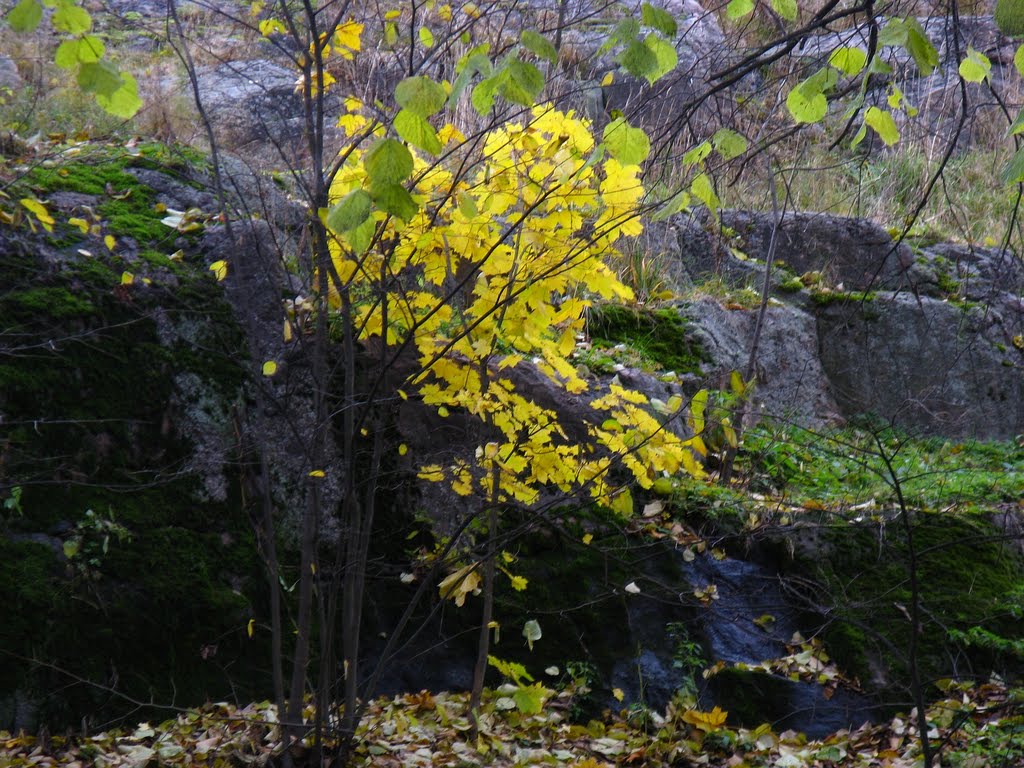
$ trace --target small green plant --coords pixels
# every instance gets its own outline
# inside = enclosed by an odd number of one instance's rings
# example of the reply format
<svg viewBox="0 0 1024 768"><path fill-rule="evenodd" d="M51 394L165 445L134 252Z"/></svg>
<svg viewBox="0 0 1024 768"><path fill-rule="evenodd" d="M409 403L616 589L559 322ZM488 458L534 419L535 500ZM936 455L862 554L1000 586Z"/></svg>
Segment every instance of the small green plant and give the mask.
<svg viewBox="0 0 1024 768"><path fill-rule="evenodd" d="M697 685L697 676L706 664L702 646L691 638L687 626L684 622L672 622L666 625L666 631L673 644L673 667L682 671L686 675L676 694L680 701L686 702L687 706L692 706L696 703Z"/></svg>
<svg viewBox="0 0 1024 768"><path fill-rule="evenodd" d="M99 578L99 571L103 559L108 552L112 536L120 544L131 541L131 532L124 526L116 522L113 511L109 509L106 517L98 516L91 508L85 512L85 517L76 524L73 535L64 542L63 551L77 576L87 580L95 580Z"/></svg>
<svg viewBox="0 0 1024 768"><path fill-rule="evenodd" d="M516 709L523 714L537 714L541 712L544 702L552 695L553 691L545 687L542 683L536 682L523 665L515 662L506 661L493 656L488 656L488 663L511 682L497 689L500 696L494 704L500 710Z"/></svg>
<svg viewBox="0 0 1024 768"><path fill-rule="evenodd" d="M22 491L22 486L14 486L10 488L9 495L3 502L3 506L5 517L22 516L24 514L21 503Z"/></svg>

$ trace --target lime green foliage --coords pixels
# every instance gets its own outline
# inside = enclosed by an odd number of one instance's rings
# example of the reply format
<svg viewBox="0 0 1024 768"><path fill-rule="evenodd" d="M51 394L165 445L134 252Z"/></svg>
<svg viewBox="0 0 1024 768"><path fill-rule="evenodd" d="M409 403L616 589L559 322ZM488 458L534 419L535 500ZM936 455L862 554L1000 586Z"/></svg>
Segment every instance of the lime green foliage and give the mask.
<svg viewBox="0 0 1024 768"><path fill-rule="evenodd" d="M823 434L797 429L761 425L746 433L747 471L753 481L785 493L794 500L815 500L831 504L843 502L857 504L872 499L879 503L895 501L894 491L877 457L878 448L873 433L852 428ZM887 428L879 436L889 451L898 450L892 462L901 479L903 494L910 504L931 507L940 507L955 504L973 507L1018 499L1024 483L1024 447L1012 442L961 442L940 438L912 438Z"/></svg>
<svg viewBox="0 0 1024 768"><path fill-rule="evenodd" d="M34 31L44 19L43 6L56 7L52 14L46 17L55 32L63 38L56 51L54 61L57 66L74 74L78 88L94 96L98 105L111 114L125 119L130 118L141 108L143 102L139 99L137 82L132 74L119 72L104 56L106 47L100 38L89 33L92 29L93 21L89 13L72 0L55 3L48 0L20 0L6 16L6 21L16 33L26 33Z"/></svg>
<svg viewBox="0 0 1024 768"><path fill-rule="evenodd" d="M653 310L619 305L606 304L594 307L589 318L589 329L593 345L598 349L606 349L622 342L634 349L647 364L653 368L680 373L698 373L702 364L708 357L690 332L687 320L674 308Z"/></svg>
<svg viewBox="0 0 1024 768"><path fill-rule="evenodd" d="M994 14L996 25L1003 34L1010 36L1017 36L1024 35L1024 3L1019 0L997 0L995 7Z"/></svg>
<svg viewBox="0 0 1024 768"><path fill-rule="evenodd" d="M803 290L805 286L799 277L791 276L777 286L777 290L786 293L795 293Z"/></svg>

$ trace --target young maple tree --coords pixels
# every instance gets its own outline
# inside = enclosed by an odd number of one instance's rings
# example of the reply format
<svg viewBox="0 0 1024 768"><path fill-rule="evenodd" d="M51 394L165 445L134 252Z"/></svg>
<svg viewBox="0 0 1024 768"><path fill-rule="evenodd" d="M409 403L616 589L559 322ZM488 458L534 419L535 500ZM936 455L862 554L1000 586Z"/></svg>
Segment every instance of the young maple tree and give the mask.
<svg viewBox="0 0 1024 768"><path fill-rule="evenodd" d="M611 264L619 238L641 232L638 212L644 197L639 168L650 147L643 132L618 119L606 128L603 143L596 143L587 121L542 104L488 130L479 142L481 150L466 149L466 138L450 123L436 131L427 119L447 101L441 85L415 76L398 85L398 101L416 127L413 150L352 111L345 120L346 128L370 147L348 146L330 192L337 202L325 219L332 232L333 306L347 315L360 340L380 339L387 349L413 348L418 356L418 372L397 386L414 390L424 403L445 411L456 407L480 420L485 441L470 458L458 458L451 466L422 465L421 479L450 483L455 494L478 497L486 511L487 551L478 555L483 570L484 608L471 708L479 706L492 622L498 511L506 504L533 505L545 489L567 494L582 489L595 501L629 517L634 507L628 487L610 479L610 470L621 462L644 488L684 467L696 477L703 473L694 453L700 439L683 440L655 417L645 396L614 383L589 405L606 417L589 427L589 443L570 440L556 413L517 388L509 373L518 366L531 365L568 394L581 395L590 387L569 359L584 328L584 315L593 298L628 301L633 293L618 279ZM464 567L456 580L442 581L441 596L464 596L466 587L480 578ZM454 158L459 162L459 175L448 169Z"/></svg>

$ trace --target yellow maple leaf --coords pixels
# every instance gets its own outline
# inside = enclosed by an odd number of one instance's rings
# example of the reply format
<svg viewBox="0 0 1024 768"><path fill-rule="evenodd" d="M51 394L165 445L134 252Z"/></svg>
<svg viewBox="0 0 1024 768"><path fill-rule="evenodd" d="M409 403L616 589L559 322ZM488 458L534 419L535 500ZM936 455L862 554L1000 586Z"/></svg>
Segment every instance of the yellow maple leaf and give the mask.
<svg viewBox="0 0 1024 768"><path fill-rule="evenodd" d="M686 722L691 724L703 731L710 732L718 729L725 723L728 713L716 706L709 712L703 712L696 710L688 710L683 713L682 719Z"/></svg>
<svg viewBox="0 0 1024 768"><path fill-rule="evenodd" d="M361 50L361 35L365 26L350 19L339 26L335 32L334 41L336 46L343 46L352 51L357 51Z"/></svg>

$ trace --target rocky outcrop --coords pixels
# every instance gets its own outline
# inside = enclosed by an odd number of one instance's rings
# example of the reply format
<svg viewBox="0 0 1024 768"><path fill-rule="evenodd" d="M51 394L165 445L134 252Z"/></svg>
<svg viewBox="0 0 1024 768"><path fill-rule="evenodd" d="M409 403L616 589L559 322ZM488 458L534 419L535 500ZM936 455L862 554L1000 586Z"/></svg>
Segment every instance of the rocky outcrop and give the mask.
<svg viewBox="0 0 1024 768"><path fill-rule="evenodd" d="M913 431L959 437L1007 439L1024 431L1024 343L1024 265L1018 255L1001 249L939 244L916 249L894 242L883 229L869 221L812 213L796 213L781 219L771 275L772 301L765 318L758 363L761 371L758 395L766 410L778 418L793 418L807 425L869 413ZM714 241L697 220L682 216L651 226L640 242L662 259L669 274L684 287L713 278L724 282L727 290L761 287L773 223L771 215L723 210L722 226L735 235L729 244ZM748 357L758 310L748 297L745 304L705 299L683 310L701 328L713 361L708 371L743 367Z"/></svg>

